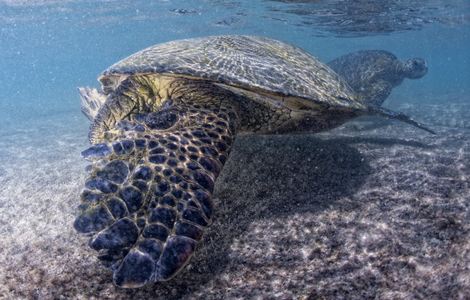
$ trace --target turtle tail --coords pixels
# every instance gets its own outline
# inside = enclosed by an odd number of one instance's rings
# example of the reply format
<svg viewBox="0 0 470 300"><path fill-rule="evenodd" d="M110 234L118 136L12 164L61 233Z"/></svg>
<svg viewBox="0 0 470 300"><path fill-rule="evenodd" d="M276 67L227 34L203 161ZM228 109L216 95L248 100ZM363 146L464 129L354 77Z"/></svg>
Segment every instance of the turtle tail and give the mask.
<svg viewBox="0 0 470 300"><path fill-rule="evenodd" d="M368 113L372 115L376 115L384 117L389 119L393 119L401 121L426 131L432 134L436 134L436 132L432 130L423 124L414 120L410 117L403 113L393 111L382 107L371 105L368 109Z"/></svg>

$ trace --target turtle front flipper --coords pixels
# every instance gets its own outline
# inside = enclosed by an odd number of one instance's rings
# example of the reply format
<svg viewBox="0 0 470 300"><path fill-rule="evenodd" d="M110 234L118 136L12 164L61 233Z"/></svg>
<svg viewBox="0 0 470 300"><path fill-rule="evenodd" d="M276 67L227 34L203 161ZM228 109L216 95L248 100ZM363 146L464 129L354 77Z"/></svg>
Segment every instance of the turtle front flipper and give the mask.
<svg viewBox="0 0 470 300"><path fill-rule="evenodd" d="M388 97L392 91L393 85L388 82L384 80L379 80L371 84L369 84L365 91L359 91L359 95L363 97L363 101L369 105L381 106Z"/></svg>
<svg viewBox="0 0 470 300"><path fill-rule="evenodd" d="M78 88L81 100L81 110L84 115L91 121L95 118L98 113L99 109L103 106L106 101L106 95L98 91L98 90L86 87Z"/></svg>
<svg viewBox="0 0 470 300"><path fill-rule="evenodd" d="M230 104L224 105L223 96L217 98L212 94L202 95L216 101L205 102L200 98L194 106L179 101L168 110L147 114L141 124L133 124L128 131L124 131L113 143L96 144L82 154L92 160L93 164L82 195L81 211L74 224L77 231L93 234L89 245L98 252L98 257L114 269L114 281L117 286L132 288L142 286L150 282L168 280L184 267L189 260L202 236L204 228L210 224L213 207L211 199L215 181L227 158L234 138L238 120L237 112ZM137 126L143 127L136 131Z"/></svg>

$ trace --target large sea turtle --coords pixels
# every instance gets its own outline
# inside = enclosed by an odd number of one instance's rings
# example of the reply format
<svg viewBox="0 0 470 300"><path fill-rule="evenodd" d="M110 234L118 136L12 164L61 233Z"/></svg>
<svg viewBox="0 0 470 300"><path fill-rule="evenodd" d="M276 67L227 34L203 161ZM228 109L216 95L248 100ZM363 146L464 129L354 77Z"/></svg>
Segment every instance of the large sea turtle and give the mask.
<svg viewBox="0 0 470 300"><path fill-rule="evenodd" d="M82 110L92 122L89 137L93 145L81 153L91 164L74 226L78 232L91 234L90 247L98 251L99 259L114 269L114 284L124 287L138 287L150 282L169 280L188 262L202 236L205 227L210 224L213 211L211 197L216 179L226 161L237 134L246 133L318 132L335 127L356 116L367 114L376 114L399 119L424 128L404 115L365 105L336 73L303 50L276 40L262 37L234 36L215 36L175 41L153 46L128 57L107 69L99 79L102 85L102 92L87 88L80 89L82 97Z"/></svg>
<svg viewBox="0 0 470 300"><path fill-rule="evenodd" d="M401 84L405 78L416 79L423 77L428 70L425 60L418 58L413 58L402 62L394 55L388 51L380 50L363 50L344 55L326 63L349 84L362 100L370 104L380 106L390 94L393 88Z"/></svg>

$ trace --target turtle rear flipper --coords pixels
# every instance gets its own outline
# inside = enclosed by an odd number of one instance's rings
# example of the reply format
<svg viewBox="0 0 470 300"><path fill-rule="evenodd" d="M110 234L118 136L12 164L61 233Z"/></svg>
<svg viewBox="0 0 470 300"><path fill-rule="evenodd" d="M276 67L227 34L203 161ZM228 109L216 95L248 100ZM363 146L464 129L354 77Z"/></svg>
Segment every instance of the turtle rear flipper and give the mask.
<svg viewBox="0 0 470 300"><path fill-rule="evenodd" d="M430 129L423 124L420 123L414 120L410 117L403 113L393 111L382 107L374 106L370 106L369 109L369 113L374 115L378 115L384 117L401 121L409 124L426 131L432 134L436 134L436 132Z"/></svg>
<svg viewBox="0 0 470 300"><path fill-rule="evenodd" d="M114 268L113 279L116 285L129 288L139 287L153 281L165 281L172 277L187 264L202 236L204 228L210 224L213 207L211 200L215 180L220 172L228 156L235 134L237 114L228 107L221 108L220 98L216 107L187 106L174 110L179 112L179 119L173 124L164 124L163 129L146 129L145 133L127 132L126 137L113 143L113 152L106 151L110 146L95 145L89 152L105 153L102 161L97 160L86 185L87 189L82 196L82 212L77 218L74 225L78 231L94 233L89 245L99 252L99 258ZM168 112L161 111L147 115L152 120ZM148 122L156 125L160 126L162 122ZM181 121L185 126L179 126Z"/></svg>

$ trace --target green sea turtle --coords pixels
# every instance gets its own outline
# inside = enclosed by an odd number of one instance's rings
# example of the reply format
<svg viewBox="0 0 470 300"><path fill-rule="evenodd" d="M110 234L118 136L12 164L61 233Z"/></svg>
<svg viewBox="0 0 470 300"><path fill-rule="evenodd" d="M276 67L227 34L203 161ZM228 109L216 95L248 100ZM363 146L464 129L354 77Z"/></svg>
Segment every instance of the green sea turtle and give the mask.
<svg viewBox="0 0 470 300"><path fill-rule="evenodd" d="M153 46L128 57L107 69L99 79L102 85L102 92L87 88L81 88L82 110L92 122L89 137L93 145L81 154L91 162L74 227L78 232L91 234L90 247L98 251L98 258L114 269L113 281L117 285L123 287L139 287L151 282L168 280L176 274L189 260L202 236L205 227L210 224L213 207L211 197L216 179L226 161L237 134L250 133L318 132L335 127L356 116L367 114L377 114L401 120L425 128L405 116L379 108L370 108L359 101L353 91L336 73L303 50L276 40L261 37L235 36L215 36L175 41Z"/></svg>
<svg viewBox="0 0 470 300"><path fill-rule="evenodd" d="M426 74L428 69L425 60L418 58L409 59L403 62L390 52L381 50L363 50L344 55L329 62L328 66L334 70L337 74L341 75L359 96L362 99L369 104L380 106L390 94L393 88L399 85L406 78L413 79L417 79L422 77Z"/></svg>

